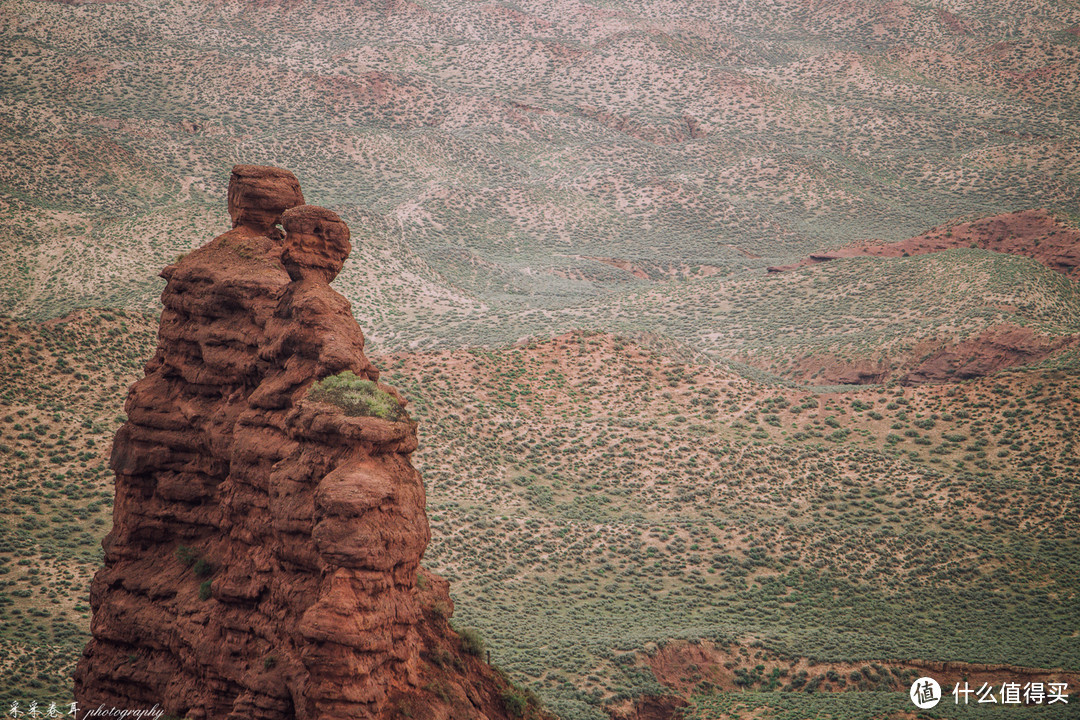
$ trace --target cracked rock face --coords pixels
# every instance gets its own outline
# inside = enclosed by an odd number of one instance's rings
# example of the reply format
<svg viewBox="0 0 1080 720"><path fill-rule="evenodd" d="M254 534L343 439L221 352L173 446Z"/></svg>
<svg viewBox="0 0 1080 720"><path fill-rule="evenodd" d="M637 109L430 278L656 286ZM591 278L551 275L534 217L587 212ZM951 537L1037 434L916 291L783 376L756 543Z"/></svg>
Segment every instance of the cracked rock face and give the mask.
<svg viewBox="0 0 1080 720"><path fill-rule="evenodd" d="M161 271L166 281L157 350L124 405L128 418L115 437L111 461L115 476L114 527L104 540L105 562L91 584L92 638L76 671L76 698L82 707L142 708L159 704L168 713L193 719L390 718L407 711L420 718L506 718L501 696L506 682L463 649L446 620L452 610L445 582L418 567L429 538L423 482L408 458L417 444L415 423L347 414L338 406L306 397L317 380L348 370L404 403L393 389L378 383L379 373L363 354L364 338L346 299L329 287L351 250L348 227L331 210L305 205L296 177L276 167L236 166L227 193L234 228Z"/></svg>

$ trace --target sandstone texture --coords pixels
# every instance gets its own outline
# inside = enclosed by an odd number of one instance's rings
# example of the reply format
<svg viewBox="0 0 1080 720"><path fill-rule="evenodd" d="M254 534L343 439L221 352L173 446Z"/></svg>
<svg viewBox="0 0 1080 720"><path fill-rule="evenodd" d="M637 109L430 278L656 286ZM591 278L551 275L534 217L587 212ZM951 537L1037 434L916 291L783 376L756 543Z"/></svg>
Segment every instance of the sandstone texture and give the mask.
<svg viewBox="0 0 1080 720"><path fill-rule="evenodd" d="M446 582L418 567L429 538L423 482L408 458L417 445L415 423L347 413L340 407L306 397L313 382L348 370L404 403L363 354L364 338L346 299L329 287L350 252L349 230L336 214L305 204L296 177L278 168L240 165L234 169L227 197L233 229L166 268L158 348L126 400L127 421L116 434L111 461L116 487L113 528L104 540L105 562L91 584L92 638L76 671L76 697L81 707L161 708L178 717L201 719L418 718L540 717L535 705L465 647L446 621L453 611Z"/></svg>
<svg viewBox="0 0 1080 720"><path fill-rule="evenodd" d="M246 226L263 233L271 232L276 236L280 236L273 228L280 220L282 214L286 209L305 204L299 182L291 172L280 168L250 165L238 165L233 168L228 189L228 208L234 227Z"/></svg>

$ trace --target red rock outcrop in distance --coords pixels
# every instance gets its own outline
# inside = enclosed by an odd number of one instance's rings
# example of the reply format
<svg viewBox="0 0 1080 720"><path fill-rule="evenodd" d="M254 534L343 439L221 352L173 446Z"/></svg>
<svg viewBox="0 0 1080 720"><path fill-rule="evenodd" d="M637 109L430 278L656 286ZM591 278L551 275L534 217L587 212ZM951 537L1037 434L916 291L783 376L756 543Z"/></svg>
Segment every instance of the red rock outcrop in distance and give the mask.
<svg viewBox="0 0 1080 720"><path fill-rule="evenodd" d="M948 224L934 228L923 234L897 243L855 245L812 255L794 264L768 267L768 272L784 272L811 265L842 258L870 256L895 257L920 255L957 248L979 248L992 251L1029 257L1073 280L1080 280L1080 231L1063 224L1044 209L1007 213L968 222Z"/></svg>
<svg viewBox="0 0 1080 720"><path fill-rule="evenodd" d="M1080 341L1079 335L1051 336L1041 334L1031 328L1008 323L1001 323L987 328L978 334L963 340L947 337L931 338L915 344L911 349L898 352L887 359L843 359L827 354L811 355L800 358L786 371L788 375L803 382L819 384L874 384L895 380L905 385L959 381L986 376L1005 369L1041 361L1060 351L1075 347ZM752 364L755 358L749 356L742 361Z"/></svg>
<svg viewBox="0 0 1080 720"><path fill-rule="evenodd" d="M348 228L334 212L305 204L296 177L276 167L236 166L227 195L234 228L166 268L158 349L126 400L127 421L116 434L111 461L117 485L113 528L103 542L106 562L91 584L92 638L77 668L75 694L81 707L148 708L158 704L168 713L196 720L347 718L506 718L506 680L463 648L446 619L453 612L446 582L418 567L429 538L423 483L408 459L417 444L414 422L348 415L337 406L304 397L314 381L347 370L376 383L380 375L363 354L364 338L346 299L329 287L351 250ZM378 386L400 400L393 388Z"/></svg>
<svg viewBox="0 0 1080 720"><path fill-rule="evenodd" d="M873 384L895 378L904 384L938 383L984 376L1003 369L1040 361L1067 347L1074 347L1079 340L1075 335L1059 337L1043 335L1029 328L1004 323L987 328L975 337L960 341L949 338L927 340L890 359L892 368L880 360L843 360L828 356L812 356L800 359L790 376L823 384ZM777 273L843 258L872 256L899 257L919 255L959 248L978 248L1031 258L1074 281L1080 281L1080 231L1064 224L1044 209L1008 213L966 222L941 225L923 234L897 243L855 245L809 256L795 264L767 268L768 272ZM744 362L753 363L753 358L744 358Z"/></svg>

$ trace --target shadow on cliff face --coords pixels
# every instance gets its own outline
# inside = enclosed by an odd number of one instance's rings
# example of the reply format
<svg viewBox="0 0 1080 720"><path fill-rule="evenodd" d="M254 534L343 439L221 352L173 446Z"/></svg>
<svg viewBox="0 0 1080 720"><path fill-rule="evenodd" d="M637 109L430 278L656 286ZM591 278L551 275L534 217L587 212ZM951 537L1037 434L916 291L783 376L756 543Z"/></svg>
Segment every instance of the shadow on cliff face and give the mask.
<svg viewBox="0 0 1080 720"><path fill-rule="evenodd" d="M351 250L349 229L335 213L305 204L297 179L285 169L243 165L234 167L227 196L234 228L161 271L166 281L157 350L125 402L128 419L115 436L111 466L116 475L114 526L103 542L106 562L92 583L93 636L76 671L76 698L83 707L147 708L155 705L182 717L281 720L317 718L480 718L543 717L533 696L513 687L502 675L469 652L447 621L453 610L446 582L418 567L430 537L422 480L408 458L417 445L416 426L404 411L385 417L336 404L333 396L309 396L312 383L327 377L348 377L404 408L405 400L384 383L363 352L364 338L346 299L329 287Z"/></svg>

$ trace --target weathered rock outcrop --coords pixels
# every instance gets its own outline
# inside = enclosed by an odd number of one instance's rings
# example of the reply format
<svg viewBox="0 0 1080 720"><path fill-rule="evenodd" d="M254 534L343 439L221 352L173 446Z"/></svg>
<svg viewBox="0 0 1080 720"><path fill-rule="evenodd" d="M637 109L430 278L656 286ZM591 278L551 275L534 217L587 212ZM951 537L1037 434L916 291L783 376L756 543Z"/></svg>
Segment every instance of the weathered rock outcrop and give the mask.
<svg viewBox="0 0 1080 720"><path fill-rule="evenodd" d="M313 382L347 370L404 404L363 354L364 339L345 298L329 288L351 248L348 227L330 210L305 205L295 176L276 167L236 166L227 192L233 229L161 271L166 280L157 351L126 400L127 420L115 437L111 465L117 476L113 528L104 541L105 564L92 583L93 636L76 671L76 697L82 707L160 707L179 717L282 720L294 718L509 718L506 697L517 698L501 676L465 650L446 620L453 610L445 582L418 567L429 538L423 483L408 459L417 442L414 422L356 414L307 396Z"/></svg>
<svg viewBox="0 0 1080 720"><path fill-rule="evenodd" d="M1076 344L1077 336L1064 336L1056 337L1039 334L1031 328L1006 323L991 327L978 335L951 345L942 345L931 342L921 343L910 352L917 361L912 368L899 377L903 384L915 384L961 380L985 376L1003 369L1038 362L1063 349Z"/></svg>
<svg viewBox="0 0 1080 720"><path fill-rule="evenodd" d="M900 242L883 244L867 243L811 255L795 264L767 267L768 272L782 272L843 258L871 256L898 257L921 255L957 248L979 248L996 252L1028 257L1074 280L1080 280L1080 230L1065 225L1043 208L1002 214L968 222L946 224L932 229L923 234Z"/></svg>
<svg viewBox="0 0 1080 720"><path fill-rule="evenodd" d="M928 338L907 349L896 351L886 360L879 358L842 358L826 353L802 356L784 370L787 377L803 382L822 385L841 384L875 384L894 380L906 385L960 381L989 375L999 371L1039 362L1080 343L1080 335L1049 335L1032 328L1009 323L991 325L981 332L964 339L946 336ZM754 365L756 359L750 355L739 360Z"/></svg>

